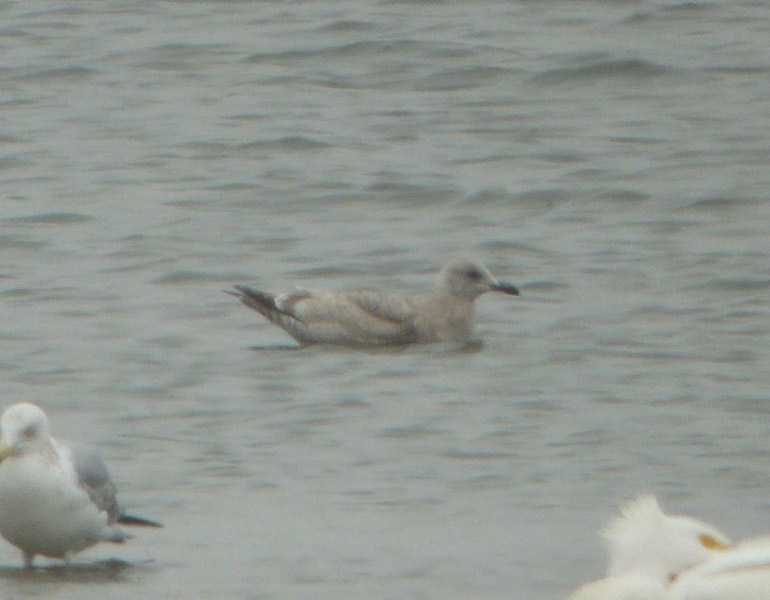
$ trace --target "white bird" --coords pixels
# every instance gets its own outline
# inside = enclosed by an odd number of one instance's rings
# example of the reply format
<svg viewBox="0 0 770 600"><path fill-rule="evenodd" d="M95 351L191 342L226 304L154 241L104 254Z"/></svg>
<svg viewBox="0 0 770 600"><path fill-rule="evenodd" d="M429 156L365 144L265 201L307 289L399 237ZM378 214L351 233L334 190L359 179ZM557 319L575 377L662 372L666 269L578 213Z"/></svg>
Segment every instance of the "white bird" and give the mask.
<svg viewBox="0 0 770 600"><path fill-rule="evenodd" d="M609 552L608 577L585 585L570 596L568 600L668 600L670 583L676 580L691 568L726 550L729 544L727 537L711 525L688 516L671 516L664 514L655 498L649 495L639 497L621 508L621 514L611 521L603 533ZM706 596L682 596L688 600L705 600Z"/></svg>
<svg viewBox="0 0 770 600"><path fill-rule="evenodd" d="M484 266L468 260L456 260L446 264L437 275L433 289L424 293L411 295L369 290L342 292L300 290L276 296L244 286L234 286L236 291L227 291L283 329L302 345L321 343L354 346L377 346L441 342L466 342L471 336L474 318L474 300L490 290L518 296L520 291L511 284L498 281Z"/></svg>
<svg viewBox="0 0 770 600"><path fill-rule="evenodd" d="M115 487L101 458L86 446L68 445L51 437L47 416L40 407L29 403L18 403L7 408L0 418L1 433L0 442L0 535L23 552L25 567L31 567L36 554L68 560L71 555L101 541L120 543L131 537L120 525L162 526L155 522L123 514L117 502Z"/></svg>
<svg viewBox="0 0 770 600"><path fill-rule="evenodd" d="M726 551L718 554L698 566L683 573L673 582L666 600L770 600L770 538L763 537L742 542Z"/></svg>

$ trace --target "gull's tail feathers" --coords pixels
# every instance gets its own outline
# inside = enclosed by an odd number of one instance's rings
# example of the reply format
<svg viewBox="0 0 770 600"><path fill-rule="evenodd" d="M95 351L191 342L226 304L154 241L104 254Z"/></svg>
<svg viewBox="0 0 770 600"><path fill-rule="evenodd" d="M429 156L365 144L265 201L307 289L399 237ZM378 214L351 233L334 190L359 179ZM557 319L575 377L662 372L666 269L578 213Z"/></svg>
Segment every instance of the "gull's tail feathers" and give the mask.
<svg viewBox="0 0 770 600"><path fill-rule="evenodd" d="M246 286L238 285L233 285L235 291L225 290L225 293L235 296L245 305L261 314L276 324L281 324L282 317L286 317L296 320L300 320L294 315L280 308L276 302L275 296Z"/></svg>

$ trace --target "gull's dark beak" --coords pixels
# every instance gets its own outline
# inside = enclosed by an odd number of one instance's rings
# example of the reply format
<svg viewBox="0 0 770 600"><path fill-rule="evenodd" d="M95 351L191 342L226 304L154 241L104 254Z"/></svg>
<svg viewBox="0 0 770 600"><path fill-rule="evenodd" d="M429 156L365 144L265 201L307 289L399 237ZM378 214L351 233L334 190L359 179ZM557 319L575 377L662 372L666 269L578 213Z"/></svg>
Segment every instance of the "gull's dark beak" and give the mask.
<svg viewBox="0 0 770 600"><path fill-rule="evenodd" d="M506 294L519 296L520 294L518 288L511 284L504 282L497 282L490 286L493 291L498 291Z"/></svg>

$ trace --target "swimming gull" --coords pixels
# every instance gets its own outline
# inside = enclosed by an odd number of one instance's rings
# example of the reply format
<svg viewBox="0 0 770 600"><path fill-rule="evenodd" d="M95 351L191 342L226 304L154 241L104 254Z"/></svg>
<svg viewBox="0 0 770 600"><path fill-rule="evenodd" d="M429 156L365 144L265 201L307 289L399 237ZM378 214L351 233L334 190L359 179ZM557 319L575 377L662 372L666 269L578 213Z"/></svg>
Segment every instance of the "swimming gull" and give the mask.
<svg viewBox="0 0 770 600"><path fill-rule="evenodd" d="M678 597L669 595L675 590L669 586L691 568L727 551L729 540L713 526L688 516L672 516L664 514L654 496L643 495L621 508L621 515L616 517L604 531L610 558L607 577L587 584L570 596L568 600L665 600Z"/></svg>
<svg viewBox="0 0 770 600"><path fill-rule="evenodd" d="M234 286L235 291L226 291L283 329L302 345L321 343L355 346L377 346L441 342L466 342L472 333L474 314L474 301L479 295L492 291L519 296L519 290L511 284L498 281L483 265L467 260L456 260L448 263L440 270L430 291L412 295L370 290L340 292L299 290L286 294L274 295L240 285Z"/></svg>
<svg viewBox="0 0 770 600"><path fill-rule="evenodd" d="M92 450L82 445L66 444L51 437L47 416L39 406L28 403L18 403L7 408L0 418L0 533L5 539L22 551L25 567L30 567L37 554L68 561L71 555L101 541L120 543L131 537L120 525L132 525L160 527L159 523L124 514L116 501L116 489L101 458Z"/></svg>

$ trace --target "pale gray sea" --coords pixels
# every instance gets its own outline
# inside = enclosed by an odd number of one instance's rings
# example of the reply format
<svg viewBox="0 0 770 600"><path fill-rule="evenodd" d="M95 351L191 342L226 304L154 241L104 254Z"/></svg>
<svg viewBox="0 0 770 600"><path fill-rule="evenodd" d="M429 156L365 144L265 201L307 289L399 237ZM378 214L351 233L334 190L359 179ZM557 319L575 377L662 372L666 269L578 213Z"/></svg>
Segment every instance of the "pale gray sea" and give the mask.
<svg viewBox="0 0 770 600"><path fill-rule="evenodd" d="M163 530L142 530L123 546L99 545L77 556L74 568L22 572L19 552L0 539L0 598L556 600L606 567L598 531L620 503L639 492L655 492L667 510L695 514L738 538L770 529L770 4L763 1L231 1L4 1L0 13L0 401L37 401L48 411L55 435L89 442L104 455L129 511L165 522ZM426 286L446 258L472 255L523 290L520 298L491 294L478 300L477 344L470 348L418 347L380 353L319 347L295 351L290 337L221 291L237 283L279 292L296 287L390 287L413 291Z"/></svg>

